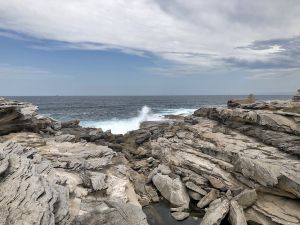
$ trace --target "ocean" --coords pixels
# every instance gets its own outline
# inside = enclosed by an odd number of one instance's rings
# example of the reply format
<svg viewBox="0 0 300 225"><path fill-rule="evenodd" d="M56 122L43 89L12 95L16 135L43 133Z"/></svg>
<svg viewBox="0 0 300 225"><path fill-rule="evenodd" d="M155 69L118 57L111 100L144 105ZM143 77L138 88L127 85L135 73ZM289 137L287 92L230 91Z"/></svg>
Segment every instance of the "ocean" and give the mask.
<svg viewBox="0 0 300 225"><path fill-rule="evenodd" d="M115 134L123 134L132 130L138 129L141 122L146 121L155 121L162 120L165 115L187 115L191 113L202 106L211 105L226 105L227 100L234 98L242 98L246 96L227 96L223 95L213 96L204 96L199 96L29 96L7 97L15 100L31 102L39 106L39 113L63 121L77 119L81 121L80 124L85 127L92 127L101 128L104 130L110 130ZM277 99L282 100L291 99L291 96L281 95L262 95L256 96L257 100L273 100Z"/></svg>

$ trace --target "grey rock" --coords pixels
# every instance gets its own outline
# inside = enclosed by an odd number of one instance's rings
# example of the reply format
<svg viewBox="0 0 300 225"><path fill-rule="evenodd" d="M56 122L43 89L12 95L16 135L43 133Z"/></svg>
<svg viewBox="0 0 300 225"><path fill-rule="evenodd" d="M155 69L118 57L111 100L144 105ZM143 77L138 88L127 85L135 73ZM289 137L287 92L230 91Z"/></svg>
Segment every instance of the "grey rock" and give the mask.
<svg viewBox="0 0 300 225"><path fill-rule="evenodd" d="M203 218L200 224L201 225L219 225L228 213L230 205L229 200L225 199L226 198L222 199L220 198L215 200L210 204L210 205Z"/></svg>
<svg viewBox="0 0 300 225"><path fill-rule="evenodd" d="M218 190L214 189L212 189L209 193L204 196L197 204L198 209L199 208L203 208L210 204L213 201L218 198L220 194Z"/></svg>
<svg viewBox="0 0 300 225"><path fill-rule="evenodd" d="M135 205L128 203L124 203L108 201L103 202L99 201L91 200L84 200L81 204L80 211L79 215L76 216L72 224L73 225L83 225L81 224L98 225L100 224L105 225L148 225L146 217L141 208Z"/></svg>
<svg viewBox="0 0 300 225"><path fill-rule="evenodd" d="M230 208L229 215L228 219L231 225L247 225L247 223L246 219L244 215L243 208L234 200L230 202Z"/></svg>
<svg viewBox="0 0 300 225"><path fill-rule="evenodd" d="M33 123L33 119L36 114L38 107L30 103L23 103L6 99L2 98L0 98L0 135L8 134L12 132L16 132L24 130L33 130L35 127Z"/></svg>
<svg viewBox="0 0 300 225"><path fill-rule="evenodd" d="M238 195L234 197L234 200L236 200L238 204L244 208L244 209L254 204L256 201L258 197L256 192L257 191L253 189L251 190L245 190Z"/></svg>
<svg viewBox="0 0 300 225"><path fill-rule="evenodd" d="M189 181L185 183L186 187L191 190L200 194L203 195L203 196L207 194L207 192L200 187L195 184L192 182Z"/></svg>
<svg viewBox="0 0 300 225"><path fill-rule="evenodd" d="M202 199L202 195L197 192L191 191L193 190L188 190L188 193L191 198L198 201Z"/></svg>
<svg viewBox="0 0 300 225"><path fill-rule="evenodd" d="M76 139L74 135L66 134L61 134L63 135L59 135L55 137L55 141L58 142L75 142L75 138Z"/></svg>
<svg viewBox="0 0 300 225"><path fill-rule="evenodd" d="M0 184L1 199L0 200L0 224L12 225L15 224L30 224L51 225L58 224L62 225L70 223L69 218L68 202L69 196L66 188L56 183L54 179L49 176L50 172L52 168L49 162L45 161L44 163L43 170L37 168L42 165L36 163L34 159L38 154L32 149L26 148L14 143L5 143L1 150L5 157L5 158L0 161L1 165L2 177Z"/></svg>
<svg viewBox="0 0 300 225"><path fill-rule="evenodd" d="M189 218L190 213L186 212L174 212L170 214L176 219L176 220L181 221L187 218L188 216Z"/></svg>
<svg viewBox="0 0 300 225"><path fill-rule="evenodd" d="M186 208L188 208L190 200L189 196L184 186L179 178L172 179L167 175L163 175L159 173L155 174L152 179L153 183L161 194L172 204L176 206L182 206Z"/></svg>

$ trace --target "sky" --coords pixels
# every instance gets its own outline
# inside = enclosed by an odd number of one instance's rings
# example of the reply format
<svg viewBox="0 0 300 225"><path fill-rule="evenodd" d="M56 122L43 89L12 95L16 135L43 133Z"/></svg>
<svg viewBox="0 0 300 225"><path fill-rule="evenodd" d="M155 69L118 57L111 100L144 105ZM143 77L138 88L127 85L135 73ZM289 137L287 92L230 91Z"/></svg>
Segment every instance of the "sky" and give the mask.
<svg viewBox="0 0 300 225"><path fill-rule="evenodd" d="M300 0L222 0L92 0L0 0L0 96L47 95L197 95L230 94L294 94L300 87Z"/></svg>

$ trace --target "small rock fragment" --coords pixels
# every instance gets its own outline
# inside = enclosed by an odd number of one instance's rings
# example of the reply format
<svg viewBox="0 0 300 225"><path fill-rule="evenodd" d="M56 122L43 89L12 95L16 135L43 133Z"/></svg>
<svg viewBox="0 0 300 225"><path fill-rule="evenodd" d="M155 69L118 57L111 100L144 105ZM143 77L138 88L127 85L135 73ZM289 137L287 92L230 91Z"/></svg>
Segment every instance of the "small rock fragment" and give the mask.
<svg viewBox="0 0 300 225"><path fill-rule="evenodd" d="M176 219L176 220L181 221L187 218L187 216L188 218L190 214L186 212L174 212L170 214Z"/></svg>

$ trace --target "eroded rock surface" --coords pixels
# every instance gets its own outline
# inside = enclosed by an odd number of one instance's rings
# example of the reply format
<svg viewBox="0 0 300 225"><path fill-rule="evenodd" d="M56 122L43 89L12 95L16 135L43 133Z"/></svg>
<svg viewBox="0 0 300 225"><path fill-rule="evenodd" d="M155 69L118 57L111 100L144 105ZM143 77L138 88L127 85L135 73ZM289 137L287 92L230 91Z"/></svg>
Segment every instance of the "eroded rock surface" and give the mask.
<svg viewBox="0 0 300 225"><path fill-rule="evenodd" d="M201 224L219 224L227 215L231 224L265 224L269 225L286 224L299 224L300 194L300 116L297 111L298 102L287 102L242 104L237 108L227 109L223 108L207 107L197 110L193 115L186 117L172 117L169 121L144 122L139 130L130 132L123 136L104 132L100 129L79 127L77 120L64 123L36 115L36 108L30 104L11 102L2 100L0 119L0 133L0 190L2 194L0 198L0 224L72 224L116 224L127 225L148 224L142 206L158 201L163 197L173 205L172 214L178 220L185 219L189 214L189 210L198 206L198 211L207 211ZM9 105L13 105L12 117L7 109Z"/></svg>

